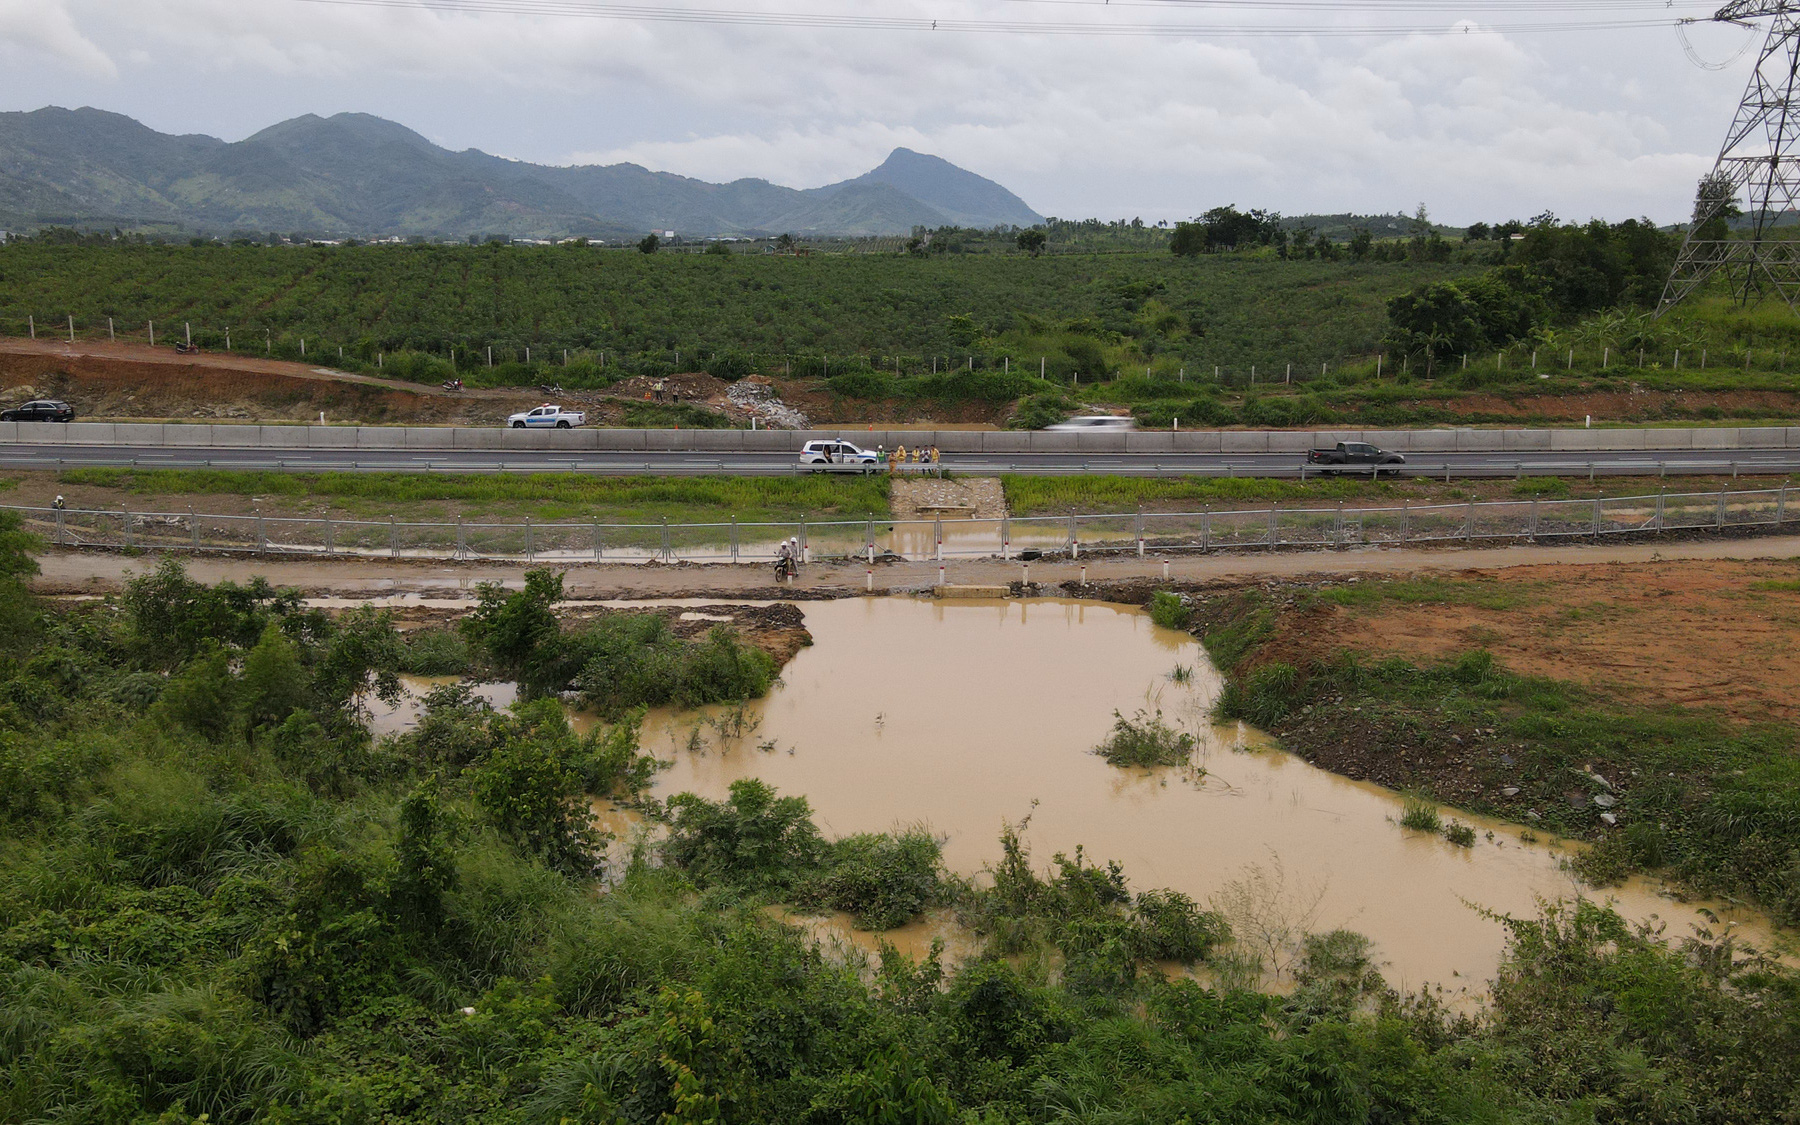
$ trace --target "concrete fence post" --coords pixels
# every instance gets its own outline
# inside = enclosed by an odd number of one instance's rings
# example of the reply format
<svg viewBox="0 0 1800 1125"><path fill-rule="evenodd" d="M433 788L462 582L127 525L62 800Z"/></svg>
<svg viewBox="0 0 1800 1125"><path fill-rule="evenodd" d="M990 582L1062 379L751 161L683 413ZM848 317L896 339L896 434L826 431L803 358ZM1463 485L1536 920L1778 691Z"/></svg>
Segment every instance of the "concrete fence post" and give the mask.
<svg viewBox="0 0 1800 1125"><path fill-rule="evenodd" d="M58 508L55 512L56 540L59 544L65 544L68 542L64 521L64 511Z"/></svg>
<svg viewBox="0 0 1800 1125"><path fill-rule="evenodd" d="M1592 520L1592 536L1597 539L1600 535L1601 515L1601 500L1597 498L1593 501Z"/></svg>
<svg viewBox="0 0 1800 1125"><path fill-rule="evenodd" d="M334 525L332 519L327 515L324 520L325 529L326 551L326 555L331 556L336 554L335 548Z"/></svg>
<svg viewBox="0 0 1800 1125"><path fill-rule="evenodd" d="M1727 494L1726 489L1722 487L1717 500L1715 519L1715 527L1721 529L1724 525L1726 510L1726 500Z"/></svg>
<svg viewBox="0 0 1800 1125"><path fill-rule="evenodd" d="M463 516L459 514L457 518L456 529L456 535L454 552L457 559L461 560L467 558L466 533Z"/></svg>
<svg viewBox="0 0 1800 1125"><path fill-rule="evenodd" d="M939 518L934 520L935 559L941 562L944 557L944 537L942 520Z"/></svg>
<svg viewBox="0 0 1800 1125"><path fill-rule="evenodd" d="M257 536L257 554L262 555L267 554L267 539L264 518L258 510L255 517Z"/></svg>
<svg viewBox="0 0 1800 1125"><path fill-rule="evenodd" d="M1476 523L1476 505L1472 499L1468 504L1465 532L1465 542L1472 542L1474 535Z"/></svg>
<svg viewBox="0 0 1800 1125"><path fill-rule="evenodd" d="M737 563L739 559L739 531L737 519L734 513L730 518L730 556L733 563ZM598 539L598 529L596 525L596 542Z"/></svg>
<svg viewBox="0 0 1800 1125"><path fill-rule="evenodd" d="M1785 482L1780 488L1779 493L1777 513L1776 521L1777 525L1785 522L1786 491Z"/></svg>
<svg viewBox="0 0 1800 1125"><path fill-rule="evenodd" d="M1271 551L1276 547L1278 540L1277 522L1278 518L1276 509L1272 506L1268 511L1268 526L1267 530L1268 540L1268 547Z"/></svg>
<svg viewBox="0 0 1800 1125"><path fill-rule="evenodd" d="M1665 522L1665 491L1660 488L1657 499L1655 518L1655 528L1659 533L1664 530Z"/></svg>
<svg viewBox="0 0 1800 1125"><path fill-rule="evenodd" d="M390 528L390 557L398 558L398 546L397 527L394 517L390 516L389 520Z"/></svg>
<svg viewBox="0 0 1800 1125"><path fill-rule="evenodd" d="M1539 500L1534 497L1531 502L1531 510L1529 538L1534 541L1538 538L1540 525L1539 518Z"/></svg>
<svg viewBox="0 0 1800 1125"><path fill-rule="evenodd" d="M189 521L192 544L192 548L195 552L199 551L201 545L200 540L199 523L191 505L188 509Z"/></svg>
<svg viewBox="0 0 1800 1125"><path fill-rule="evenodd" d="M1344 542L1344 522L1343 503L1340 499L1335 513L1334 522L1333 541L1335 546L1342 547Z"/></svg>
<svg viewBox="0 0 1800 1125"><path fill-rule="evenodd" d="M128 509L122 507L123 519L122 533L124 546L128 549L133 545L132 538L131 515Z"/></svg>
<svg viewBox="0 0 1800 1125"><path fill-rule="evenodd" d="M873 533L873 520L865 520L865 545L867 562L872 564L874 560L875 549Z"/></svg>
<svg viewBox="0 0 1800 1125"><path fill-rule="evenodd" d="M525 533L526 557L528 564L534 562L535 549L533 524L530 516L526 515L524 525Z"/></svg>
<svg viewBox="0 0 1800 1125"><path fill-rule="evenodd" d="M1410 500L1403 500L1400 530L1400 541L1403 546L1409 541Z"/></svg>
<svg viewBox="0 0 1800 1125"><path fill-rule="evenodd" d="M1145 558L1145 529L1143 513L1140 508L1136 515L1136 528L1137 554L1140 559Z"/></svg>
<svg viewBox="0 0 1800 1125"><path fill-rule="evenodd" d="M1002 559L1006 560L1010 558L1010 516L1002 518L1000 531L1001 537Z"/></svg>
<svg viewBox="0 0 1800 1125"><path fill-rule="evenodd" d="M592 547L594 560L598 561L602 558L603 552L602 529L600 524L596 519L592 526ZM734 562L735 560L735 526L734 528Z"/></svg>
<svg viewBox="0 0 1800 1125"><path fill-rule="evenodd" d="M667 518L665 515L662 519L661 534L661 556L666 561L673 561L673 551ZM802 544L804 549L804 524L803 522Z"/></svg>

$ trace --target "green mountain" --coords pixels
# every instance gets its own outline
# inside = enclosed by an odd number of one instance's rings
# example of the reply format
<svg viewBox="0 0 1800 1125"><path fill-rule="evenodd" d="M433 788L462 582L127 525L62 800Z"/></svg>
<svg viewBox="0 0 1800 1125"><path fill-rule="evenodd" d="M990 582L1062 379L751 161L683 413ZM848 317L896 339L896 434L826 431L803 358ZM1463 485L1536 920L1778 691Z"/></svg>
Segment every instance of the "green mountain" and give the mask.
<svg viewBox="0 0 1800 1125"><path fill-rule="evenodd" d="M23 113L0 113L0 227L25 228L51 224L136 229L166 227L216 234L275 231L313 236L466 236L635 238L647 230L671 230L692 237L759 234L892 235L920 226L1027 226L1043 220L1010 190L937 158L898 148L879 168L853 180L804 191L749 178L720 185L631 165L554 167L507 160L474 149L454 153L393 122L365 114L307 115L272 126L240 142L158 133L127 117L98 110L49 108Z"/></svg>

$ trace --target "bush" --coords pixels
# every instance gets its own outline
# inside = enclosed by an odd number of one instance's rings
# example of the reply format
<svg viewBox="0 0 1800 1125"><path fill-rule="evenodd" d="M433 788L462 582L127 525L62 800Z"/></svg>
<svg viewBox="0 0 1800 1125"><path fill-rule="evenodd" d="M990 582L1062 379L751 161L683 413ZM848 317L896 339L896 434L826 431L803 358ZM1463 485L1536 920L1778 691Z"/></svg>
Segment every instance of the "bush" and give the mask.
<svg viewBox="0 0 1800 1125"><path fill-rule="evenodd" d="M825 860L826 871L798 888L797 901L801 905L839 910L856 915L858 925L866 929L881 930L903 925L943 897L944 889L939 841L921 827L897 834L858 834L831 844Z"/></svg>
<svg viewBox="0 0 1800 1125"><path fill-rule="evenodd" d="M1007 423L1008 428L1019 430L1039 430L1066 420L1076 407L1067 397L1059 392L1045 392L1023 398Z"/></svg>
<svg viewBox="0 0 1800 1125"><path fill-rule="evenodd" d="M404 634L405 652L402 669L410 674L432 676L465 675L471 671L474 661L473 648L465 635L451 628L430 627Z"/></svg>
<svg viewBox="0 0 1800 1125"><path fill-rule="evenodd" d="M1092 752L1104 757L1110 765L1145 767L1186 765L1191 759L1197 744L1192 735L1174 730L1163 719L1160 710L1153 717L1141 710L1128 720L1115 709L1115 722L1111 735Z"/></svg>
<svg viewBox="0 0 1800 1125"><path fill-rule="evenodd" d="M1191 610L1182 597L1166 590L1153 593L1147 607L1149 615L1156 624L1164 628L1184 631L1188 626L1191 618Z"/></svg>
<svg viewBox="0 0 1800 1125"><path fill-rule="evenodd" d="M811 818L810 806L804 797L778 797L773 787L757 779L741 779L731 784L726 802L714 802L690 793L677 794L669 800L669 834L661 849L666 862L685 871L701 885L720 884L743 890L785 890L818 872L827 848Z"/></svg>

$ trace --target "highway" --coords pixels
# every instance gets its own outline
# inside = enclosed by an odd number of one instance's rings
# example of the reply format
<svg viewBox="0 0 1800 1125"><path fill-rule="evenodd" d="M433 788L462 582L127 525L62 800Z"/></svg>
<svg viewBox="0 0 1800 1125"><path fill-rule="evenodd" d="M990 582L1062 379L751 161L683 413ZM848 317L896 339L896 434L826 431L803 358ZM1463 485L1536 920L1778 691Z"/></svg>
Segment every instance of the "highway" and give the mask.
<svg viewBox="0 0 1800 1125"><path fill-rule="evenodd" d="M564 472L618 475L792 475L805 471L793 453L602 452L565 450L347 450L56 444L52 445L0 444L0 469L62 469L95 466L155 468L211 468L240 470L493 473ZM1772 474L1800 471L1800 450L1734 450L1412 453L1400 472L1408 476L1497 477L1522 475L1661 475ZM984 475L999 473L1299 477L1303 471L1301 454L1173 453L1156 454L1023 452L995 454L945 454L942 467L948 472Z"/></svg>

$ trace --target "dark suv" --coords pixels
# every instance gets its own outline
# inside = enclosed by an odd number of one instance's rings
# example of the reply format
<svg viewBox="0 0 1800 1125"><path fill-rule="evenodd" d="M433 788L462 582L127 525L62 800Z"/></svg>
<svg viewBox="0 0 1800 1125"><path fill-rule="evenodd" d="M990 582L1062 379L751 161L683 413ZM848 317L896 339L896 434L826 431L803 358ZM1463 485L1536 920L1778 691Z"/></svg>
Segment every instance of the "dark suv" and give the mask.
<svg viewBox="0 0 1800 1125"><path fill-rule="evenodd" d="M0 411L0 421L36 421L69 422L74 419L74 410L65 402L54 400L34 400L17 407Z"/></svg>

